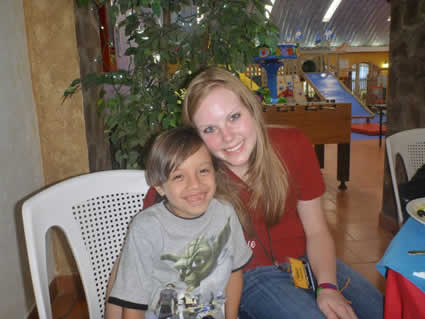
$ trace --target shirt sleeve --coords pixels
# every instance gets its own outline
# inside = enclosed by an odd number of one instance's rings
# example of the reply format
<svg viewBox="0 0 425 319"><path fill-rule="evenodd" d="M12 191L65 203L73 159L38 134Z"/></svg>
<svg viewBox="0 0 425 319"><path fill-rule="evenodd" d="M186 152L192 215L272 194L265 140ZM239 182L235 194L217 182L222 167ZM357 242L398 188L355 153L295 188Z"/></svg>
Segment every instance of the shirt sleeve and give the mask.
<svg viewBox="0 0 425 319"><path fill-rule="evenodd" d="M108 302L119 305L124 307L142 310L147 310L151 298L150 291L152 287L151 279L152 269L153 243L142 234L144 233L133 224L130 224L129 232L124 245L117 274L116 280L112 289Z"/></svg>
<svg viewBox="0 0 425 319"><path fill-rule="evenodd" d="M311 200L320 196L325 192L325 186L317 157L312 144L308 137L304 135L301 131L298 131L297 142L297 147L293 148L298 152L295 153L297 162L295 174L298 197L299 200Z"/></svg>
<svg viewBox="0 0 425 319"><path fill-rule="evenodd" d="M231 222L231 233L232 243L234 250L234 256L232 272L236 271L242 268L249 263L252 257L252 250L248 246L245 239L241 225L237 216L232 207L231 210L233 211L230 222Z"/></svg>
<svg viewBox="0 0 425 319"><path fill-rule="evenodd" d="M275 148L284 162L289 174L290 182L294 184L296 193L297 200L311 200L321 196L325 190L325 186L317 157L312 144L308 137L300 130L294 128L274 128L269 130L269 135Z"/></svg>

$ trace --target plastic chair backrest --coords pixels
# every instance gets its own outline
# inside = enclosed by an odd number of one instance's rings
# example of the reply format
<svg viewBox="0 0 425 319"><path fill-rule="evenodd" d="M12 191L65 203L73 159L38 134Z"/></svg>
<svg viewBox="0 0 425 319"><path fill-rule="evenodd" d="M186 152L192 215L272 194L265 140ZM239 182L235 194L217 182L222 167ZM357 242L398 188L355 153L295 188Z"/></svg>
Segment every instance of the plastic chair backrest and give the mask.
<svg viewBox="0 0 425 319"><path fill-rule="evenodd" d="M24 229L31 274L38 313L40 319L51 319L52 315L48 279L46 253L46 233L51 227L56 226L64 232L72 251L79 271L88 305L90 318L103 318L104 312L105 293L111 270L121 250L127 230L128 224L134 215L143 208L143 199L149 187L146 183L144 171L140 170L112 170L93 173L71 178L47 188L24 202L22 209Z"/></svg>
<svg viewBox="0 0 425 319"><path fill-rule="evenodd" d="M386 149L392 182L397 209L399 225L403 223L403 214L401 206L399 190L398 186L401 181L397 181L396 166L396 158L398 154L401 157L405 166L408 180L412 178L416 172L425 162L425 128L417 128L396 133L386 138Z"/></svg>

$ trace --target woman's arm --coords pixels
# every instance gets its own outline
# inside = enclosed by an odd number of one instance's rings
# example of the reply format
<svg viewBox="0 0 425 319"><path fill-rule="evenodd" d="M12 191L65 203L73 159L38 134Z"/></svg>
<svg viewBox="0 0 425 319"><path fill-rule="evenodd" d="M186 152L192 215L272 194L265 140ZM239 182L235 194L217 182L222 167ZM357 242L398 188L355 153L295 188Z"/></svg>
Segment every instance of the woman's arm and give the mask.
<svg viewBox="0 0 425 319"><path fill-rule="evenodd" d="M328 228L326 219L321 206L321 197L308 201L298 201L297 209L306 235L307 248L307 254L318 283L327 282L337 285L336 276L336 259L334 242Z"/></svg>
<svg viewBox="0 0 425 319"><path fill-rule="evenodd" d="M307 255L318 284L323 283L329 283L337 285L336 272L336 259L334 242L328 228L327 223L321 204L321 196L312 200L306 201L298 201L297 209L306 235L306 245ZM341 318L358 319L351 307L341 293L337 291L329 289L322 289L317 298L317 303L319 307L328 319L333 318Z"/></svg>
<svg viewBox="0 0 425 319"><path fill-rule="evenodd" d="M243 279L243 273L241 269L232 273L227 284L226 290L226 294L225 315L225 319L237 319L241 296L242 295Z"/></svg>

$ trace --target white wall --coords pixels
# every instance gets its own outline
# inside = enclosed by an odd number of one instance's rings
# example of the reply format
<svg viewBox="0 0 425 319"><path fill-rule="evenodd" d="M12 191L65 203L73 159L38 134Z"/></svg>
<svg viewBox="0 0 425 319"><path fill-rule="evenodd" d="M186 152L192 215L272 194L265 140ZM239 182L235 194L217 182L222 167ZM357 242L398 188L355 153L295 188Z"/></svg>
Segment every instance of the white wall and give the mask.
<svg viewBox="0 0 425 319"><path fill-rule="evenodd" d="M25 318L33 304L32 288L29 277L19 208L19 202L30 194L40 189L44 185L41 160L39 137L36 114L32 91L32 87L26 41L23 6L21 0L0 0L0 318Z"/></svg>

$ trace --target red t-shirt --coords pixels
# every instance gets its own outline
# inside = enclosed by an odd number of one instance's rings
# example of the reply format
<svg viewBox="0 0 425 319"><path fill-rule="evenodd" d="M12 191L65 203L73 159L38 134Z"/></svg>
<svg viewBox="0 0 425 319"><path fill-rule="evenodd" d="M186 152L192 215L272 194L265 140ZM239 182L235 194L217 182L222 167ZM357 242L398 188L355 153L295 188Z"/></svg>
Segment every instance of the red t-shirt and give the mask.
<svg viewBox="0 0 425 319"><path fill-rule="evenodd" d="M268 132L272 143L278 153L283 160L289 173L290 184L288 196L286 202L285 212L279 224L270 228L270 233L272 242L273 254L278 262L284 262L288 256L293 257L297 257L305 255L306 245L305 234L297 212L296 206L298 200L310 200L320 196L325 192L325 187L316 155L310 141L300 130L293 128L269 128ZM248 265L243 269L246 270L260 266L272 264L270 257L266 255L262 246L255 237L247 240L249 246L253 251L253 257ZM270 254L270 245L261 211L251 212L257 216L253 221L256 234ZM150 188L144 200L144 207L150 206L154 203L156 195L154 188ZM241 200L245 203L249 202L251 194L247 188L241 190ZM240 183L244 184L238 177L229 171L232 178Z"/></svg>
<svg viewBox="0 0 425 319"><path fill-rule="evenodd" d="M269 128L268 131L271 142L285 164L289 174L289 191L287 196L284 215L279 223L269 229L272 243L273 255L278 262L285 262L287 257L298 257L306 254L306 242L304 230L296 208L298 200L311 200L320 196L324 193L325 187L315 152L311 143L307 137L299 130L294 128ZM273 264L270 257L266 255L263 247L256 237L248 239L248 244L253 251L253 257L251 261L243 270L246 270L260 266ZM253 219L254 227L256 234L270 255L270 246L265 224L264 224L262 211L250 212L257 217ZM241 195L243 202L248 202L251 195L248 189L243 189ZM239 182L242 182L235 174L230 175Z"/></svg>

